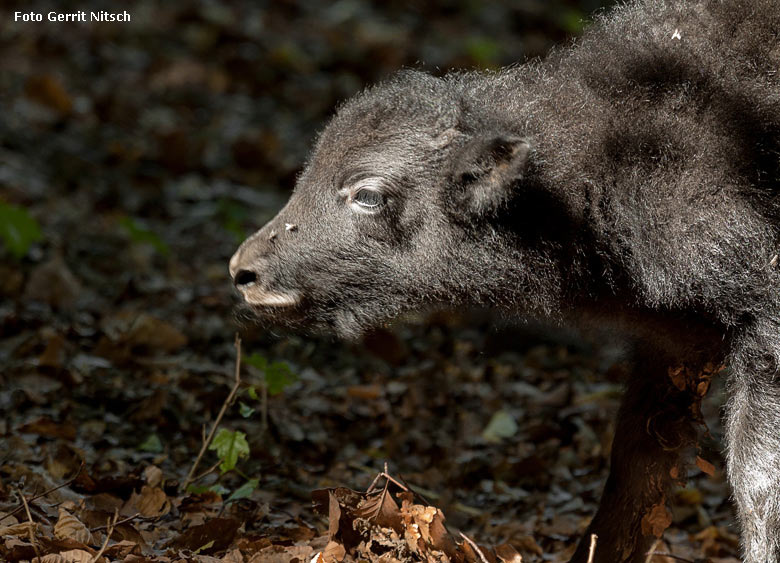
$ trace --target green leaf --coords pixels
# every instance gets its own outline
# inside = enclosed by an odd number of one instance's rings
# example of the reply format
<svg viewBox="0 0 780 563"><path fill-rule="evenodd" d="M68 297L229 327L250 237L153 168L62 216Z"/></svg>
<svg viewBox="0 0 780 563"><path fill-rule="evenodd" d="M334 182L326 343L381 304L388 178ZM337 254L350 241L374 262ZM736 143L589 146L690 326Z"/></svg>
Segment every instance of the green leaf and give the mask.
<svg viewBox="0 0 780 563"><path fill-rule="evenodd" d="M154 453L161 453L163 450L163 446L161 441L159 437L155 434L150 434L143 443L141 443L138 447L139 450Z"/></svg>
<svg viewBox="0 0 780 563"><path fill-rule="evenodd" d="M288 386L296 381L297 377L292 371L288 364L281 362L274 362L268 366L265 372L265 378L269 395L276 395L280 393Z"/></svg>
<svg viewBox="0 0 780 563"><path fill-rule="evenodd" d="M272 395L276 395L280 393L288 386L297 380L297 375L293 373L289 365L284 362L274 362L269 364L268 360L264 357L256 353L244 357L244 363L257 369L263 373L268 393ZM258 400L257 391L250 387L248 392L251 398Z"/></svg>
<svg viewBox="0 0 780 563"><path fill-rule="evenodd" d="M226 429L220 428L209 447L210 450L216 450L218 456L221 460L220 469L223 474L228 471L234 469L239 458L247 457L250 451L246 436L243 432L237 431L232 432Z"/></svg>
<svg viewBox="0 0 780 563"><path fill-rule="evenodd" d="M206 492L213 492L217 494L223 495L229 492L229 489L218 483L211 485L198 485L192 484L187 487L187 492L194 494L202 494Z"/></svg>
<svg viewBox="0 0 780 563"><path fill-rule="evenodd" d="M226 502L229 502L249 497L254 490L258 487L259 483L259 479L250 479L243 485L237 489L227 498Z"/></svg>
<svg viewBox="0 0 780 563"><path fill-rule="evenodd" d="M239 402L240 412L241 416L245 418L249 418L250 417L254 414L255 410L255 409L243 402Z"/></svg>
<svg viewBox="0 0 780 563"><path fill-rule="evenodd" d="M206 490L213 492L217 494L224 495L228 493L230 491L226 487L218 483L216 483L206 488L208 489Z"/></svg>
<svg viewBox="0 0 780 563"><path fill-rule="evenodd" d="M257 369L261 371L265 371L267 367L268 363L266 358L256 353L252 353L252 354L244 357L244 363Z"/></svg>
<svg viewBox="0 0 780 563"><path fill-rule="evenodd" d="M197 494L201 494L210 490L210 487L205 485L198 485L190 484L186 490L188 493Z"/></svg>
<svg viewBox="0 0 780 563"><path fill-rule="evenodd" d="M122 217L119 222L122 227L127 231L132 241L139 244L148 244L155 248L158 253L163 256L168 256L169 252L169 247L157 234L143 226L131 217Z"/></svg>
<svg viewBox="0 0 780 563"><path fill-rule="evenodd" d="M254 400L259 400L259 399L256 388L254 386L250 387L249 387L247 391L250 397Z"/></svg>
<svg viewBox="0 0 780 563"><path fill-rule="evenodd" d="M501 441L502 439L512 437L517 431L518 427L516 422L512 415L502 409L494 414L482 434L483 437L486 441L496 443Z"/></svg>
<svg viewBox="0 0 780 563"><path fill-rule="evenodd" d="M0 235L6 247L13 257L18 260L25 256L33 243L42 239L42 233L38 223L24 208L0 202Z"/></svg>
<svg viewBox="0 0 780 563"><path fill-rule="evenodd" d="M202 551L210 549L215 544L214 540L212 540L193 551L193 555L197 555L198 554Z"/></svg>

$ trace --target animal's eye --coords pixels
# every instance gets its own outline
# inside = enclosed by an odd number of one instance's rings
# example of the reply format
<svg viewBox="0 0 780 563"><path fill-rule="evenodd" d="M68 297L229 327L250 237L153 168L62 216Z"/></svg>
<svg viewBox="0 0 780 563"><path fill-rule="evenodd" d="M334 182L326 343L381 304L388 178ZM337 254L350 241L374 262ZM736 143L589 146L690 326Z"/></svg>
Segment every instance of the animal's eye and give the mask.
<svg viewBox="0 0 780 563"><path fill-rule="evenodd" d="M384 196L378 191L371 189L364 188L358 190L352 197L353 202L364 208L373 210L384 204Z"/></svg>
<svg viewBox="0 0 780 563"><path fill-rule="evenodd" d="M387 202L386 182L384 178L377 176L368 176L370 177L357 178L351 181L346 182L344 186L338 193L340 197L345 199L352 211L360 213L367 213L372 214L380 212L382 208Z"/></svg>

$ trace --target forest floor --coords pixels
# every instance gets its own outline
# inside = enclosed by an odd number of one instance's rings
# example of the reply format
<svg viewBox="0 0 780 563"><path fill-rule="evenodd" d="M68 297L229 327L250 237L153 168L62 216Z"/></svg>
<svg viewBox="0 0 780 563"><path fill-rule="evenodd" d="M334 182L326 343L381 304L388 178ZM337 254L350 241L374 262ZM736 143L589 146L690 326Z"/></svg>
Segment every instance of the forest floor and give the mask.
<svg viewBox="0 0 780 563"><path fill-rule="evenodd" d="M281 2L270 12L250 4L135 2L133 25L70 26L0 22L0 244L0 560L57 563L99 561L147 562L428 561L566 561L595 511L605 476L624 369L615 342L596 334L577 337L532 326L516 327L482 313L458 315L442 312L411 316L353 343L321 337L281 335L235 323L227 260L245 235L263 224L284 203L315 132L338 101L400 66L426 61L430 68L494 66L545 50L577 30L586 2L502 3L480 12L439 2L408 13L357 2L315 3ZM710 435L702 444L701 461L672 499L672 523L657 546L652 562L692 561L737 562L738 545L722 464L718 415L723 391L715 385L704 411ZM236 331L242 335L241 375L234 402L226 403L236 382ZM198 456L224 405L212 446ZM9 225L22 234L14 247Z"/></svg>

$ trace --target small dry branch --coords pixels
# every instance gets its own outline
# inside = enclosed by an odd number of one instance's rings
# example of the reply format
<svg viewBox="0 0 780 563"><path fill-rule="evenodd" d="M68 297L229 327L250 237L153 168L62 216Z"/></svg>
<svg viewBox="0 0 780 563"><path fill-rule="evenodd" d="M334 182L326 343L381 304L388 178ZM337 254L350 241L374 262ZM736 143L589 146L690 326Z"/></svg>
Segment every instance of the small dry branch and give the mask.
<svg viewBox="0 0 780 563"><path fill-rule="evenodd" d="M28 503L26 497L22 493L20 489L18 492L21 498L22 503L28 519L29 525L28 532L29 530L29 538L32 545L35 553L39 561L41 560L41 555L35 535L35 524L32 518Z"/></svg>
<svg viewBox="0 0 780 563"><path fill-rule="evenodd" d="M481 563L489 563L489 562L482 551L476 543L461 532L460 535L472 548L477 555L479 556Z"/></svg>
<svg viewBox="0 0 780 563"><path fill-rule="evenodd" d="M597 534L591 534L590 539L589 553L587 563L593 563L595 555L596 546L598 538Z"/></svg>
<svg viewBox="0 0 780 563"><path fill-rule="evenodd" d="M118 521L119 514L118 510L115 510L113 518L108 519L106 527L106 537L99 551L92 557L91 563L97 563L102 555L106 549L116 526L119 522ZM123 522L127 520L123 520Z"/></svg>
<svg viewBox="0 0 780 563"><path fill-rule="evenodd" d="M140 513L136 513L133 515L125 518L121 520L112 522L109 519L109 523L106 525L98 526L89 530L93 533L95 532L109 529L109 527L115 528L120 525L127 523L140 517ZM149 520L148 518L144 520Z"/></svg>
<svg viewBox="0 0 780 563"><path fill-rule="evenodd" d="M235 378L234 384L228 396L225 400L214 422L208 435L203 441L202 447L185 480L182 488L185 492L189 485L193 480L193 476L201 460L212 440L216 432L227 409L232 403L241 385L241 378L240 374L241 362L241 339L237 333L235 339L236 355Z"/></svg>

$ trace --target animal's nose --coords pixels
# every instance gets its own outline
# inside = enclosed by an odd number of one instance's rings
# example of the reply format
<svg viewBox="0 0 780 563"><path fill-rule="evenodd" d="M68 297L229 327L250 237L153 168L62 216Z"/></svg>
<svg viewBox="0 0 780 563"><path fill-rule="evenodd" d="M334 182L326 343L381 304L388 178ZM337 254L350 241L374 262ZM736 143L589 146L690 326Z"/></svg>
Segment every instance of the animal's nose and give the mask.
<svg viewBox="0 0 780 563"><path fill-rule="evenodd" d="M257 276L256 273L249 270L239 270L233 279L235 286L240 289L249 287L255 284L257 280Z"/></svg>
<svg viewBox="0 0 780 563"><path fill-rule="evenodd" d="M257 272L246 263L246 254L245 247L241 246L232 257L229 264L229 271L235 285L239 289L247 289L256 283L258 279Z"/></svg>

